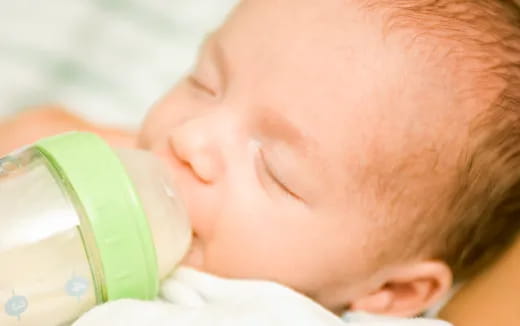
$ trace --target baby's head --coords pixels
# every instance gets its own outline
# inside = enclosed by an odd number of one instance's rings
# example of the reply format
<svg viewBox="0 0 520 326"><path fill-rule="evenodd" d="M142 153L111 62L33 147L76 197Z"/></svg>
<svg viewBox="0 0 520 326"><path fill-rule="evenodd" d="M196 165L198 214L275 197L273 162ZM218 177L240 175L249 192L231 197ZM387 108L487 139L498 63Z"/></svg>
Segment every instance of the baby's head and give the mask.
<svg viewBox="0 0 520 326"><path fill-rule="evenodd" d="M205 42L196 68L156 105L145 123L139 143L169 161L192 220L195 240L185 263L202 270L228 277L269 279L283 283L319 301L333 311L359 309L381 314L414 315L435 302L451 285L452 275L464 277L507 243L518 226L520 195L520 16L512 1L280 0L253 0L243 1L223 26Z"/></svg>

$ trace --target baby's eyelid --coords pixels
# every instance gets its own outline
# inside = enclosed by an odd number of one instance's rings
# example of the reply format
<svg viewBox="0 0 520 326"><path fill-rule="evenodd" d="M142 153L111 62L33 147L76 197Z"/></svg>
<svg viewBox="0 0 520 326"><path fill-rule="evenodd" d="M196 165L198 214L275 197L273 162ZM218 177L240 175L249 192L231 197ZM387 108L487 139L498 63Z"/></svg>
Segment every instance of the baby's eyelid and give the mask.
<svg viewBox="0 0 520 326"><path fill-rule="evenodd" d="M194 75L192 74L188 76L188 81L195 87L207 93L213 97L217 97L218 95L217 91L203 82L198 78Z"/></svg>
<svg viewBox="0 0 520 326"><path fill-rule="evenodd" d="M303 201L303 200L300 196L295 193L284 183L277 177L273 170L269 165L266 160L263 152L261 148L260 147L259 151L264 167L268 174L271 179L284 191L294 198L298 200Z"/></svg>

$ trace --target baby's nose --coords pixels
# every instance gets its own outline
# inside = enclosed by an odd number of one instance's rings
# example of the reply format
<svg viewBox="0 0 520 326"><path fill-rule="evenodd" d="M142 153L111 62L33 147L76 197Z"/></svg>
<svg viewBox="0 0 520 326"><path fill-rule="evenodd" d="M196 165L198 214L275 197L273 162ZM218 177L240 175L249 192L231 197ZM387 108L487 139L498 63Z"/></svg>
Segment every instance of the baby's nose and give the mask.
<svg viewBox="0 0 520 326"><path fill-rule="evenodd" d="M222 162L215 137L211 135L207 128L202 128L195 122L186 122L181 126L174 128L171 132L169 138L170 146L174 154L183 164L187 165L198 179L207 184L213 183L221 172L222 166Z"/></svg>

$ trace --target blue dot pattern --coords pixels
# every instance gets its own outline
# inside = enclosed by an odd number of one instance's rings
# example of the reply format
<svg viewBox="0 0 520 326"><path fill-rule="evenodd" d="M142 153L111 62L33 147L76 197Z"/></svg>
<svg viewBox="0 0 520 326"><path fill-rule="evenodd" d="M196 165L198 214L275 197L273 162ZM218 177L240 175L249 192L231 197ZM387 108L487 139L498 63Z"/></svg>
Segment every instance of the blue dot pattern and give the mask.
<svg viewBox="0 0 520 326"><path fill-rule="evenodd" d="M73 276L66 284L65 289L67 294L70 296L79 298L87 293L89 286L89 281L82 277L78 276Z"/></svg>
<svg viewBox="0 0 520 326"><path fill-rule="evenodd" d="M21 314L22 314L27 310L28 306L28 301L26 297L18 295L13 295L7 302L4 307L4 309L7 314L7 315L20 318Z"/></svg>

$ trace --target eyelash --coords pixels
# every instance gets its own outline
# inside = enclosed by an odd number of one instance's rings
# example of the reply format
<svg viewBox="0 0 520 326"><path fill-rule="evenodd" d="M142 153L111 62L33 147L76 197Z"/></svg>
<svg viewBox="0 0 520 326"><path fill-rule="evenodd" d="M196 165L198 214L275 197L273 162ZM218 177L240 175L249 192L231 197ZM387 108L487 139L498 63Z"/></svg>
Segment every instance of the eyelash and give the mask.
<svg viewBox="0 0 520 326"><path fill-rule="evenodd" d="M190 74L187 78L187 80L190 84L191 85L199 90L204 92L212 97L217 97L217 92L212 89L205 84L199 81L195 76L191 75Z"/></svg>
<svg viewBox="0 0 520 326"><path fill-rule="evenodd" d="M301 200L301 198L287 187L273 172L266 160L262 149L259 149L259 153L263 166L263 168L269 176L269 177L273 183L283 191L290 196L298 200Z"/></svg>

